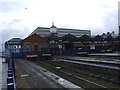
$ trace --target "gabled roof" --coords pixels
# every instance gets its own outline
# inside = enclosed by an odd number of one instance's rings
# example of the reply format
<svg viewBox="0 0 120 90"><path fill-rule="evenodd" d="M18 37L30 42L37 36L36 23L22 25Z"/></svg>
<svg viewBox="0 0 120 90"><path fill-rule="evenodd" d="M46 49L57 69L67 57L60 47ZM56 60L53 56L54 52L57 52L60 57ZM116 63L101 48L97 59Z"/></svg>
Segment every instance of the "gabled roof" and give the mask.
<svg viewBox="0 0 120 90"><path fill-rule="evenodd" d="M19 38L13 38L8 41L9 42L18 42L22 40Z"/></svg>
<svg viewBox="0 0 120 90"><path fill-rule="evenodd" d="M76 41L77 39L74 35L70 34L67 34L63 36L60 38L64 41Z"/></svg>
<svg viewBox="0 0 120 90"><path fill-rule="evenodd" d="M115 39L110 35L108 36L103 40L108 41L113 41Z"/></svg>
<svg viewBox="0 0 120 90"><path fill-rule="evenodd" d="M58 27L54 26L54 24L49 28L56 28Z"/></svg>
<svg viewBox="0 0 120 90"><path fill-rule="evenodd" d="M76 40L81 41L91 41L93 39L89 36L87 35L83 35Z"/></svg>
<svg viewBox="0 0 120 90"><path fill-rule="evenodd" d="M120 36L117 36L115 39L115 40L120 41Z"/></svg>
<svg viewBox="0 0 120 90"><path fill-rule="evenodd" d="M47 39L49 40L55 40L56 41L60 39L58 36L52 33L50 34L49 34L43 37L49 38Z"/></svg>
<svg viewBox="0 0 120 90"><path fill-rule="evenodd" d="M5 43L9 44L19 44L22 39L18 38L13 38L11 39Z"/></svg>
<svg viewBox="0 0 120 90"><path fill-rule="evenodd" d="M95 41L102 41L103 39L103 37L99 35L96 36L92 39Z"/></svg>
<svg viewBox="0 0 120 90"><path fill-rule="evenodd" d="M37 43L48 42L47 38L43 37L41 37L41 36L37 34L32 34L34 35L29 36L20 42L23 43L27 43L25 42L34 43L32 44Z"/></svg>

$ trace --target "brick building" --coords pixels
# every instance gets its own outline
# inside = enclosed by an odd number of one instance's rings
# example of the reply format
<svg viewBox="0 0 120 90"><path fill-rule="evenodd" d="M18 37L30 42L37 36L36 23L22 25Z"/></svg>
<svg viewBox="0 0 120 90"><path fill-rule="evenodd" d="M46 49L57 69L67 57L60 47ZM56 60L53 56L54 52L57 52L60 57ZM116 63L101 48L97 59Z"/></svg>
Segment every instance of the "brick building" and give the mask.
<svg viewBox="0 0 120 90"><path fill-rule="evenodd" d="M22 47L22 51L25 52L40 52L44 50L49 48L49 42L47 38L43 37L41 37L41 36L37 34L32 34L34 35L28 36L28 37L21 41Z"/></svg>

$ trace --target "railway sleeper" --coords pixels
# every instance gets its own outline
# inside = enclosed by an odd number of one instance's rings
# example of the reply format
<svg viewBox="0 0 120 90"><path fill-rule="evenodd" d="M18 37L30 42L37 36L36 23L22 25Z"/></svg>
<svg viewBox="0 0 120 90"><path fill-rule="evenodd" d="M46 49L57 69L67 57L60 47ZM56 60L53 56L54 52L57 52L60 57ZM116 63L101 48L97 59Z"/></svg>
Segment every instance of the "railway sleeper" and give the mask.
<svg viewBox="0 0 120 90"><path fill-rule="evenodd" d="M61 70L58 70L61 72L65 74L73 77L73 78L77 78L78 79L86 82L94 85L98 87L99 88L103 88L107 90L110 90L106 87L98 84L85 79L75 75L67 72L65 72Z"/></svg>

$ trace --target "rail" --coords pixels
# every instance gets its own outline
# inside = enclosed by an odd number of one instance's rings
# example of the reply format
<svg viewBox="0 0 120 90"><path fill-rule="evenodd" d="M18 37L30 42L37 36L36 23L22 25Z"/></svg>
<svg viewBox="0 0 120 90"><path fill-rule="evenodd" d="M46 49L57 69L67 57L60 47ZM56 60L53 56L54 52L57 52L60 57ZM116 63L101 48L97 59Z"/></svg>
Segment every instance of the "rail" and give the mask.
<svg viewBox="0 0 120 90"><path fill-rule="evenodd" d="M88 63L86 62L77 61L69 60L59 59L56 61L60 61L72 63L81 64L91 66L103 68L106 68L120 71L120 67L116 66L105 65L99 64Z"/></svg>
<svg viewBox="0 0 120 90"><path fill-rule="evenodd" d="M73 68L70 69L78 73L79 73L90 76L100 79L111 82L118 84L120 84L120 82L119 81L115 81L114 79L102 76L103 75L94 74L86 72L80 71L79 69L71 67ZM52 65L61 67L68 68L67 65L65 65L53 62L46 62L51 64L52 64Z"/></svg>
<svg viewBox="0 0 120 90"><path fill-rule="evenodd" d="M108 90L110 89L102 85L96 83L88 80L80 77L74 74L64 71L64 69L62 70L63 69L58 69L57 71L67 75L71 77L75 78L84 82L86 82L93 86L97 88L105 88L103 89ZM50 68L55 69L54 67L54 65L52 61L51 63L49 62L45 62L50 64L53 65L53 68L51 65ZM43 64L45 64L44 62ZM58 64L57 66L59 66ZM42 62L41 61L41 63L42 63ZM49 66L48 65L48 67L49 67Z"/></svg>

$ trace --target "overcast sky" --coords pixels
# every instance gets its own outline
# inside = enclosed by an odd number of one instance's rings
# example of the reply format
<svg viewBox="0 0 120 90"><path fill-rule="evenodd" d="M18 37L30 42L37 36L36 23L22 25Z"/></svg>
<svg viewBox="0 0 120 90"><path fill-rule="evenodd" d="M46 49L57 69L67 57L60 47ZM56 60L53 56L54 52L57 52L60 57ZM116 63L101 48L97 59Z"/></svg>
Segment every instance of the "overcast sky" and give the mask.
<svg viewBox="0 0 120 90"><path fill-rule="evenodd" d="M27 37L30 33L38 27L50 27L52 23L53 20L55 25L55 26L59 28L64 28L83 29L90 29L92 34L92 35L101 34L104 32L110 32L115 31L115 33L118 33L118 3L120 0L0 0L0 33L2 37L0 43L0 44L5 42L5 41L10 39L14 37L18 37L23 38Z"/></svg>

